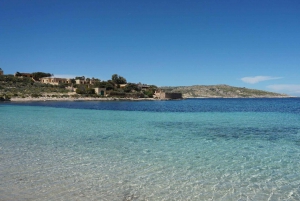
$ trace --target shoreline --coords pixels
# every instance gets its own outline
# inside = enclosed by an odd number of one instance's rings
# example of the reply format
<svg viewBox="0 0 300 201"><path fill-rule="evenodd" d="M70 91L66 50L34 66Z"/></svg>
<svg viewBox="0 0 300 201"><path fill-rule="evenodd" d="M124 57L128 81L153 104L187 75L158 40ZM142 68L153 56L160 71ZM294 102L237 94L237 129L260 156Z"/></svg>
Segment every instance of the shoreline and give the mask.
<svg viewBox="0 0 300 201"><path fill-rule="evenodd" d="M163 99L145 98L107 98L108 97L104 98L84 97L75 98L65 97L60 98L54 97L46 97L34 98L29 97L25 98L12 98L7 102L31 102L50 101L152 101L161 100Z"/></svg>
<svg viewBox="0 0 300 201"><path fill-rule="evenodd" d="M34 102L53 101L158 101L175 100L194 99L236 99L240 98L245 99L250 98L248 99L265 98L267 99L272 98L285 98L283 99L290 98L298 98L300 97L284 96L280 97L276 96L278 97L186 97L182 99L165 99L145 98L127 98L107 97L98 98L92 97L77 97L79 98L64 97L58 98L60 97L47 97L31 98L33 97L19 98L15 97L10 99L2 102Z"/></svg>

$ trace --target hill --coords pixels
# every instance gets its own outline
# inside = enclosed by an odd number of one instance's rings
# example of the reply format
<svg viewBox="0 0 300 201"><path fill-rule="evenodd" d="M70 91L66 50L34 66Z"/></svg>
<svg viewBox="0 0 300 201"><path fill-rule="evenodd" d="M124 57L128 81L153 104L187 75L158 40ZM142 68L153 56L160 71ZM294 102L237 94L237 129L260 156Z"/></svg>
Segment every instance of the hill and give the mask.
<svg viewBox="0 0 300 201"><path fill-rule="evenodd" d="M259 90L239 87L235 87L227 85L196 85L192 86L188 86L168 87L162 87L160 88L166 92L178 92L182 93L184 99L185 98L197 98L201 97L206 98L219 98L217 97L224 98L261 98L265 97L269 98L276 97L289 97L288 95Z"/></svg>
<svg viewBox="0 0 300 201"><path fill-rule="evenodd" d="M124 84L126 85L121 88L122 82L126 82L126 79L115 74L111 77L116 78L116 80L101 81L97 79L92 78L92 83L91 79L83 77L83 79L76 80L74 79L68 80L68 82L66 78L45 78L47 82L36 81L41 77L49 74L39 72L31 74L36 75L37 80L31 77L23 76L19 72L20 76L8 75L0 75L0 101L7 100L15 99L46 98L48 99L53 98L75 98L73 99L90 97L95 98L113 97L116 98L129 98L133 99L142 98L152 98L155 91L157 87L153 85L150 85L130 83ZM98 93L100 87L105 92L102 94ZM97 88L98 92L96 92L95 88Z"/></svg>

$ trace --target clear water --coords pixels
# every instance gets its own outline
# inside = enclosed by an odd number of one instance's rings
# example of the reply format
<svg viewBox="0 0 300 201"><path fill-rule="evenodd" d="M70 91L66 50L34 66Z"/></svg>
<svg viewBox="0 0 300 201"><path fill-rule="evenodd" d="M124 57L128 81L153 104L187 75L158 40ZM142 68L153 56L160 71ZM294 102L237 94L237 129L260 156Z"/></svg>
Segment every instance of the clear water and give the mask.
<svg viewBox="0 0 300 201"><path fill-rule="evenodd" d="M300 99L193 99L180 101L108 102L58 102L8 103L0 104L0 200L106 200L110 201L135 200L279 200L300 200Z"/></svg>

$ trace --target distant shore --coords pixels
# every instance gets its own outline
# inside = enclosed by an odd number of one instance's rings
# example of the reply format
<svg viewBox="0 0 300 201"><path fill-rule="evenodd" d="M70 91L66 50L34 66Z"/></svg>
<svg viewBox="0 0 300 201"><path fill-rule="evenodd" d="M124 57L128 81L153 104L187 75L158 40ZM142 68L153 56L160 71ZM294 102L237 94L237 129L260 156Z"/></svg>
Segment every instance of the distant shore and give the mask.
<svg viewBox="0 0 300 201"><path fill-rule="evenodd" d="M267 98L265 99L270 98L296 98L298 97L290 96L259 96L243 97L225 97L217 96L214 96L210 97L184 97L184 99L207 99L220 98L229 99L244 98L249 98L253 99L258 98Z"/></svg>

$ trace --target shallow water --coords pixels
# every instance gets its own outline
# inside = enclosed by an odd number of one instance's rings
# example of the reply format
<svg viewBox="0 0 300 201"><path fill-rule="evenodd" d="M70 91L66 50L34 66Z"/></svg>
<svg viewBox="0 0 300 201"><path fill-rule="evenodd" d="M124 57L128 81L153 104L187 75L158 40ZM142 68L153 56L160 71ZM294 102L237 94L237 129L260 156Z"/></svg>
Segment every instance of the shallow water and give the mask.
<svg viewBox="0 0 300 201"><path fill-rule="evenodd" d="M107 102L53 102L0 104L0 200L202 200L300 200L300 99L194 99L179 101Z"/></svg>

